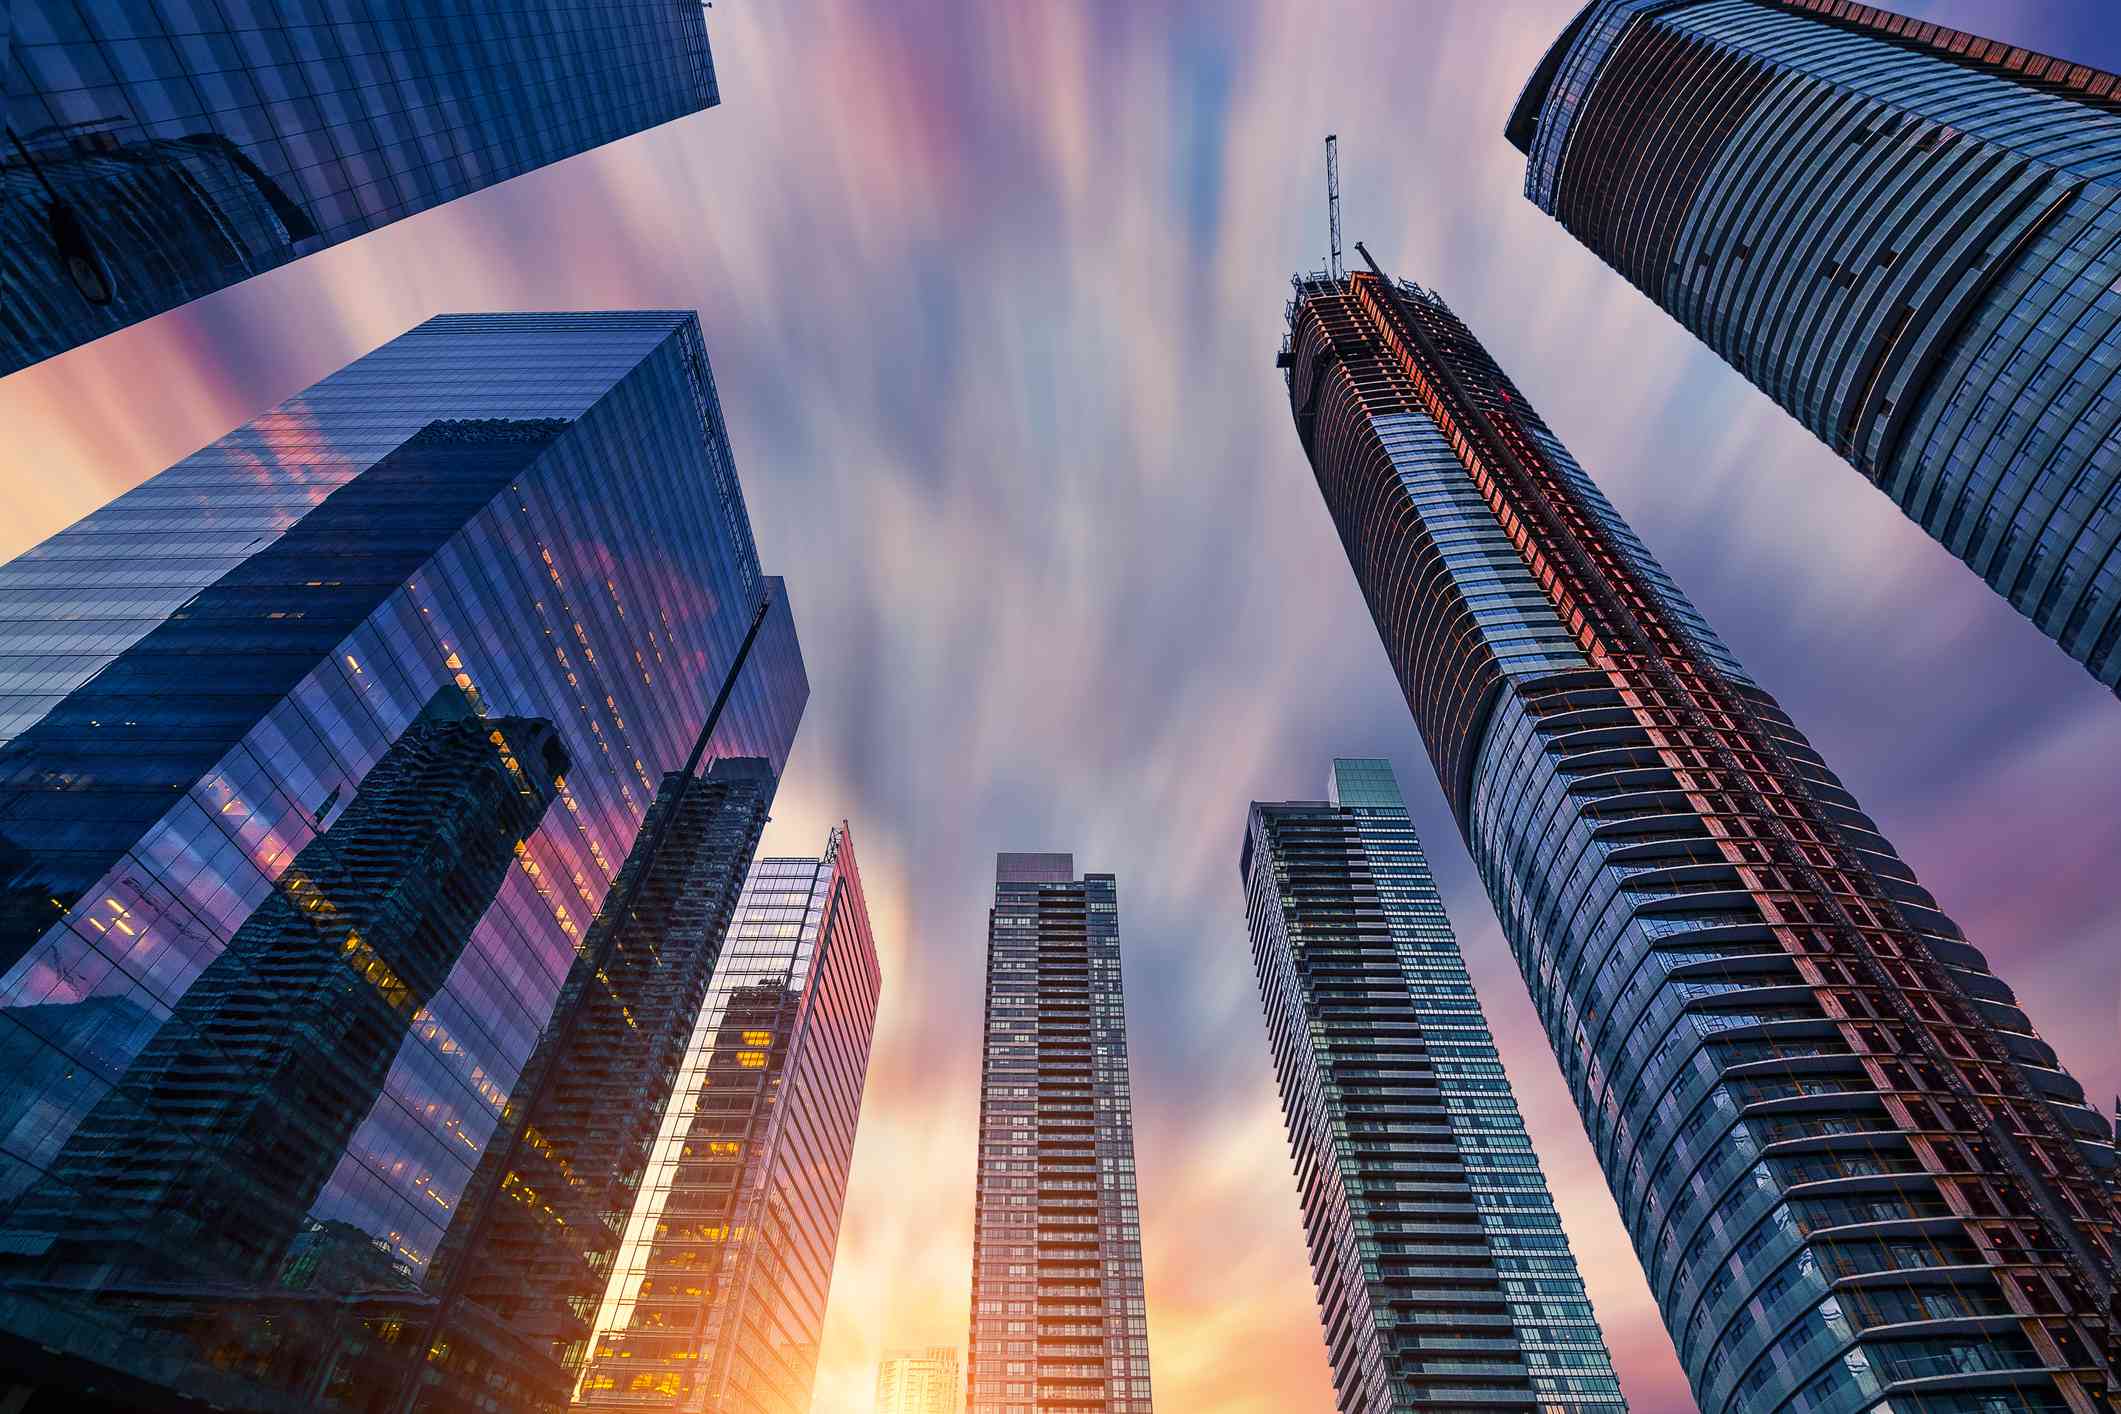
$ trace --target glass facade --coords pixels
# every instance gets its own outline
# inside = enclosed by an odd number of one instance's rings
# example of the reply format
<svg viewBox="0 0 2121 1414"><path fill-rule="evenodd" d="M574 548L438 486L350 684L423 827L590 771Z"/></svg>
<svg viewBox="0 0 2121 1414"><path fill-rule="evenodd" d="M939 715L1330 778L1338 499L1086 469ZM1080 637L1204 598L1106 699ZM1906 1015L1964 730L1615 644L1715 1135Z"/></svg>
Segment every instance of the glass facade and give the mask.
<svg viewBox="0 0 2121 1414"><path fill-rule="evenodd" d="M308 253L510 177L719 102L701 5L657 0L445 0L417 5L343 5L324 0L34 0L10 6L5 150L0 168L0 375Z"/></svg>
<svg viewBox="0 0 2121 1414"><path fill-rule="evenodd" d="M508 1107L523 1117L515 1142L487 1146L462 1205L487 1214L482 1225L454 1225L443 1238L430 1282L457 1290L479 1319L449 1332L449 1339L467 1351L489 1345L478 1325L498 1316L512 1334L539 1344L544 1361L518 1368L518 1383L539 1379L538 1403L557 1408L572 1396L630 1209L641 1187L674 1082L737 911L739 894L765 825L777 782L769 761L725 756L701 778L680 769L665 775L631 852L569 971L554 1013L565 1022L547 1027L516 1085Z"/></svg>
<svg viewBox="0 0 2121 1414"><path fill-rule="evenodd" d="M954 1347L888 1350L880 1361L874 1403L874 1414L960 1414L962 1403L959 1357Z"/></svg>
<svg viewBox="0 0 2121 1414"><path fill-rule="evenodd" d="M1853 465L2106 685L2121 687L2121 78L1842 0L1594 0L1561 37L1519 99L1508 133L1528 155L1526 194Z"/></svg>
<svg viewBox="0 0 2121 1414"><path fill-rule="evenodd" d="M1110 874L1076 874L1071 854L998 854L994 908L990 911L967 1403L969 1414L1150 1414L1152 1407L1115 881Z"/></svg>
<svg viewBox="0 0 2121 1414"><path fill-rule="evenodd" d="M757 796L785 761L808 691L784 586L760 573L696 324L690 313L443 316L420 325L0 567L0 1053L13 1061L0 1085L0 1351L73 1407L146 1407L177 1388L230 1409L552 1408L560 1330L499 1305L437 1255L476 1246L514 1196L481 1175L546 1135L524 1119L547 1112L525 1076L580 1014L582 962L623 941L602 918L660 786L688 763L719 696L727 701L704 751L710 784L749 770ZM580 1248L555 1224L503 1228L555 1272L580 1266ZM616 974L641 1006L663 985L643 974Z"/></svg>
<svg viewBox="0 0 2121 1414"><path fill-rule="evenodd" d="M844 824L832 832L822 858L763 858L753 866L654 1138L654 1155L630 1205L614 1214L622 1238L613 1279L596 1314L596 1344L574 1407L683 1410L706 1414L804 1414L808 1412L882 978L851 838Z"/></svg>
<svg viewBox="0 0 2121 1414"><path fill-rule="evenodd" d="M1389 761L1336 759L1326 800L1252 804L1241 862L1250 932L1295 1168L1340 1414L1440 1414L1469 1407L1535 1409L1547 1414L1616 1414L1627 1409L1574 1259Z"/></svg>
<svg viewBox="0 0 2121 1414"><path fill-rule="evenodd" d="M1704 1414L2101 1409L2111 1393L2115 1151L2111 1132L1997 978L1773 700L1749 680L1462 322L1434 294L1374 273L1298 279L1283 359L1298 430L1457 820L1529 988ZM1443 521L1389 448L1409 418L1426 421L1457 462L1463 521ZM1558 624L1576 651L1512 658L1477 613L1504 601L1543 644Z"/></svg>

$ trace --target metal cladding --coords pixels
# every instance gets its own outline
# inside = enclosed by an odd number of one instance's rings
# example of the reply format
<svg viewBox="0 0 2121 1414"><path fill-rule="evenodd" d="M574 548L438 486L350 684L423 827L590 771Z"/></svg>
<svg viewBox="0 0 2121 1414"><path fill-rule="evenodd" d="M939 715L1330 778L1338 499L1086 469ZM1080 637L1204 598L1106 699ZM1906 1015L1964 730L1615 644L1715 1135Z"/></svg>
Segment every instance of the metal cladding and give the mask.
<svg viewBox="0 0 2121 1414"><path fill-rule="evenodd" d="M1844 0L1593 0L1534 70L1505 131L1528 156L1525 194L1867 477L2103 683L2121 690L2121 77Z"/></svg>
<svg viewBox="0 0 2121 1414"><path fill-rule="evenodd" d="M998 854L994 904L990 916L967 1396L969 1414L1151 1414L1152 1406L1115 880L1111 874L1076 874L1073 856L1065 853Z"/></svg>
<svg viewBox="0 0 2121 1414"><path fill-rule="evenodd" d="M2113 1136L1997 979L1769 696L1751 683L1474 338L1436 295L1385 279L1374 267L1347 279L1299 278L1284 355L1296 421L1390 655L1706 1414L1893 1408L2099 1410L2113 1392ZM1377 451L1412 420L1452 456L1455 472L1404 456L1395 478ZM1412 586L1453 616L1444 628L1401 609ZM1441 500L1438 479L1455 479L1461 498Z"/></svg>
<svg viewBox="0 0 2121 1414"><path fill-rule="evenodd" d="M1414 827L1387 760L1336 759L1327 801L1253 802L1241 862L1253 951L1295 1167L1321 1318L1341 1414L1437 1414L1472 1407L1564 1414L1620 1414L1626 1407L1601 1333Z"/></svg>

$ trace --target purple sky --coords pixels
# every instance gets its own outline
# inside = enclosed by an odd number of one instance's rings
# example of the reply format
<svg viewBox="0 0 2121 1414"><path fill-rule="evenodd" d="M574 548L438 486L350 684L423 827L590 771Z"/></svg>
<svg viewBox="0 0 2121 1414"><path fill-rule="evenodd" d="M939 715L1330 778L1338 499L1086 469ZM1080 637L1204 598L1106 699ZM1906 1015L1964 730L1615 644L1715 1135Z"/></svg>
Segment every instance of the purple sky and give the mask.
<svg viewBox="0 0 2121 1414"><path fill-rule="evenodd" d="M1 556L12 554L430 313L457 308L699 307L766 568L787 575L814 689L768 849L809 852L842 814L855 828L887 977L816 1408L864 1410L880 1345L961 1343L966 1332L981 962L994 851L1058 849L1120 877L1158 1405L1177 1414L1325 1414L1332 1405L1242 918L1236 857L1249 799L1317 796L1333 753L1395 759L1638 1414L1693 1406L1494 919L1463 854L1294 436L1274 360L1290 272L1323 260L1322 134L1340 132L1348 235L1453 302L1766 688L1777 694L2097 1096L2121 1089L2121 904L2107 878L2121 852L2121 706L1824 449L1521 198L1521 159L1499 133L1519 86L1573 3L1155 4L724 2L710 16L725 106L420 216L0 382ZM2110 5L1962 0L1907 9L2053 52L2121 69Z"/></svg>

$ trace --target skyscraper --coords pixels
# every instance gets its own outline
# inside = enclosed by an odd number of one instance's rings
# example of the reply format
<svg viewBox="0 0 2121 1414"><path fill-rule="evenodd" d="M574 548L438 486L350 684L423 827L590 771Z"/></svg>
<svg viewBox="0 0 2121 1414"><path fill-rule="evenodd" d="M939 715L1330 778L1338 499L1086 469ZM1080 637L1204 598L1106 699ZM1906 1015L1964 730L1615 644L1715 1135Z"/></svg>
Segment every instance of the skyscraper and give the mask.
<svg viewBox="0 0 2121 1414"><path fill-rule="evenodd" d="M431 1283L456 1286L482 1319L499 1315L516 1335L542 1343L549 1361L516 1372L545 1406L559 1407L573 1396L625 1226L648 1169L665 1108L737 913L740 891L761 837L777 783L769 761L725 756L701 779L682 769L666 773L634 845L569 972L554 1011L566 1024L547 1027L517 1083L509 1105L523 1117L516 1143L487 1146L463 1205L488 1213L485 1223L452 1225L438 1252Z"/></svg>
<svg viewBox="0 0 2121 1414"><path fill-rule="evenodd" d="M1324 801L1253 802L1240 862L1252 943L1295 1168L1340 1414L1418 1414L1474 1407L1535 1407L1549 1414L1617 1414L1627 1409L1582 1281L1389 761L1336 758Z"/></svg>
<svg viewBox="0 0 2121 1414"><path fill-rule="evenodd" d="M718 103L702 6L657 0L445 0L413 7L349 6L309 0L229 7L206 0L166 0L159 6L57 2L11 6L6 146L0 159L0 375L298 257L546 164Z"/></svg>
<svg viewBox="0 0 2121 1414"><path fill-rule="evenodd" d="M994 909L990 911L967 1405L970 1414L1149 1414L1152 1409L1115 882L1113 874L1076 874L1072 854L1004 853L998 855Z"/></svg>
<svg viewBox="0 0 2121 1414"><path fill-rule="evenodd" d="M955 1347L887 1350L880 1362L873 1414L958 1414L962 1407L959 1358Z"/></svg>
<svg viewBox="0 0 2121 1414"><path fill-rule="evenodd" d="M629 1213L619 1213L623 1238L613 1279L596 1316L596 1341L575 1407L696 1411L700 1414L808 1414L881 982L879 965L850 832L844 824L832 831L821 858L765 858L755 863L661 1122L652 1160Z"/></svg>
<svg viewBox="0 0 2121 1414"><path fill-rule="evenodd" d="M1519 98L1506 133L1528 157L1526 195L1835 450L2103 683L2121 688L2121 77L1845 0L1591 0L1547 53Z"/></svg>
<svg viewBox="0 0 2121 1414"><path fill-rule="evenodd" d="M1431 292L1386 278L1371 272L1298 278L1282 358L1298 431L1443 789L1517 959L1703 1409L1755 1413L1898 1408L2097 1410L2112 1389L2112 1134L1999 981L1779 708L1746 674L1461 321Z"/></svg>
<svg viewBox="0 0 2121 1414"><path fill-rule="evenodd" d="M10 1217L11 1247L51 1270L106 1264L127 1274L104 1283L175 1286L204 1264L244 1284L274 1280L354 1130L367 1116L414 1021L441 987L563 779L568 760L549 721L477 717L453 684L442 688L362 780L345 808L294 857L270 893L182 995L111 1088L88 1112Z"/></svg>
<svg viewBox="0 0 2121 1414"><path fill-rule="evenodd" d="M784 587L760 573L694 317L653 313L441 316L390 342L0 568L0 1056L0 1359L64 1408L159 1407L178 1389L229 1408L469 1409L496 1397L523 1411L553 1406L555 1331L440 1268L436 1256L497 1230L528 1269L564 1270L577 1241L562 1224L493 1221L531 1202L522 1185L482 1184L494 1155L603 1141L539 1128L558 1108L524 1077L598 996L667 1023L687 980L636 964L620 876L671 773L708 769L696 792L769 797L808 693ZM537 1210L568 1212L578 1195L546 1191ZM610 990L577 985L586 959L612 981Z"/></svg>

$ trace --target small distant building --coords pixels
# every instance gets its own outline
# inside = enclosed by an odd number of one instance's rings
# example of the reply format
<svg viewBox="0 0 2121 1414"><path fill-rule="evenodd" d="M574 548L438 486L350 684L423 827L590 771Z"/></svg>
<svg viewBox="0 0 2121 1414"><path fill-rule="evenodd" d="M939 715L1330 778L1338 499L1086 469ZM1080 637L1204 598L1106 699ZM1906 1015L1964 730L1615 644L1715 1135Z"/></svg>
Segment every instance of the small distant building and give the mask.
<svg viewBox="0 0 2121 1414"><path fill-rule="evenodd" d="M956 1348L945 1346L888 1350L879 1362L874 1414L957 1414L961 1406L961 1380L959 1356Z"/></svg>

